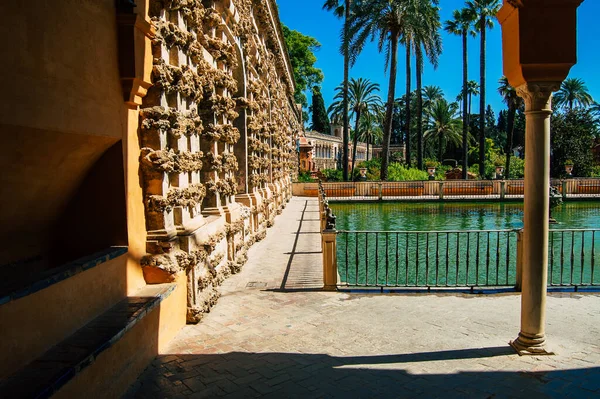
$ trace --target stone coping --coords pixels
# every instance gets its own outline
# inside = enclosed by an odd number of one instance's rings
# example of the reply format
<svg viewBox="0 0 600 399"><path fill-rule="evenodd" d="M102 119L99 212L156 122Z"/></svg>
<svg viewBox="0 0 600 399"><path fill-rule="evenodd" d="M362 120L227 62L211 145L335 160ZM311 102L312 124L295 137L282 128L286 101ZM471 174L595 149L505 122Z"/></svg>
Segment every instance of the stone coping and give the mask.
<svg viewBox="0 0 600 399"><path fill-rule="evenodd" d="M139 290L136 295L126 298L64 340L35 360L3 381L0 385L0 391L8 397L21 398L46 398L51 396L72 379L95 362L100 353L108 349L121 339L126 332L130 330L175 290L177 284L158 284L147 286Z"/></svg>
<svg viewBox="0 0 600 399"><path fill-rule="evenodd" d="M110 247L70 262L58 267L48 270L37 276L32 280L20 281L10 285L0 287L0 306L9 302L37 292L66 279L123 255L128 252L128 248L123 246L116 246Z"/></svg>

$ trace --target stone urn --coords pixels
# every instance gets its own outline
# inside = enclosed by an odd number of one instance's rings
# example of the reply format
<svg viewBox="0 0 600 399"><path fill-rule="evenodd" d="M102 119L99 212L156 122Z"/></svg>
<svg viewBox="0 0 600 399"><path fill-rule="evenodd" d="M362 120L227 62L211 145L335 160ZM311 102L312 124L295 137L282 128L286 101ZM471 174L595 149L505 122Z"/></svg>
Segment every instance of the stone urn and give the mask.
<svg viewBox="0 0 600 399"><path fill-rule="evenodd" d="M496 179L502 179L503 177L504 170L504 166L500 165L496 165L495 170L496 175Z"/></svg>
<svg viewBox="0 0 600 399"><path fill-rule="evenodd" d="M429 180L433 180L435 179L435 175L436 167L432 166L428 166L427 168L427 172L429 175Z"/></svg>
<svg viewBox="0 0 600 399"><path fill-rule="evenodd" d="M358 180L361 181L366 181L367 179L366 172L367 174L367 168L360 168L359 171L360 175Z"/></svg>
<svg viewBox="0 0 600 399"><path fill-rule="evenodd" d="M565 171L566 173L568 178L574 177L572 175L573 168L575 166L571 163L565 163Z"/></svg>

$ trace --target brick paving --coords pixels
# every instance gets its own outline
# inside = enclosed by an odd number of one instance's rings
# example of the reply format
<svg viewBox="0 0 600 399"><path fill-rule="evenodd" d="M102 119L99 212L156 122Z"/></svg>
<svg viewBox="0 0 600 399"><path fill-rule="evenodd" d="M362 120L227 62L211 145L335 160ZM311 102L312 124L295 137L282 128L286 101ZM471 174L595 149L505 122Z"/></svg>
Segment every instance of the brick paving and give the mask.
<svg viewBox="0 0 600 399"><path fill-rule="evenodd" d="M315 199L293 198L265 239L250 249L248 262L240 273L224 282L219 302L200 324L185 327L172 342L169 348L150 365L128 392L127 398L220 397L245 398L259 397L278 398L364 397L437 398L596 398L600 397L600 295L592 293L550 294L547 306L547 336L556 356L518 357L506 343L519 332L520 297L516 294L477 295L449 294L362 294L319 291L321 277L318 226L318 206Z"/></svg>

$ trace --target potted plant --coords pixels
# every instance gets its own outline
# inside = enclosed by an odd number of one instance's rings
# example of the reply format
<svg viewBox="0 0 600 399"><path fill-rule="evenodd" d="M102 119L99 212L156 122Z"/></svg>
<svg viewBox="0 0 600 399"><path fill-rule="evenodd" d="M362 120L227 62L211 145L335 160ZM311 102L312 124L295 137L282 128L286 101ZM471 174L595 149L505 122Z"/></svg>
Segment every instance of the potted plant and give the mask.
<svg viewBox="0 0 600 399"><path fill-rule="evenodd" d="M429 174L429 180L435 180L435 172L438 165L438 163L434 161L426 161L425 165L427 169L427 173Z"/></svg>
<svg viewBox="0 0 600 399"><path fill-rule="evenodd" d="M574 177L572 175L574 164L572 160L568 159L569 160L566 160L564 164L566 173L568 178Z"/></svg>

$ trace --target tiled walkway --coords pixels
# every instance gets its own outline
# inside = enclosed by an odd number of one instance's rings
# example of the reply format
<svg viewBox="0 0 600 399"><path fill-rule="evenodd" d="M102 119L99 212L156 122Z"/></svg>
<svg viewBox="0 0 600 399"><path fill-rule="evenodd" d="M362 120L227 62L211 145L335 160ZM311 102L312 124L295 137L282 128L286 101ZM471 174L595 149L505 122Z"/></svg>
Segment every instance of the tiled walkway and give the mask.
<svg viewBox="0 0 600 399"><path fill-rule="evenodd" d="M164 355L158 357L140 377L127 396L136 398L211 397L302 397L360 397L487 398L600 397L600 294L552 294L547 300L547 334L552 347L559 355L544 357L519 357L506 345L519 331L520 297L515 294L487 295L369 295L317 291L321 277L317 210L316 199L294 198L264 240L250 249L248 262L240 273L225 282L219 302L200 324L184 328Z"/></svg>

